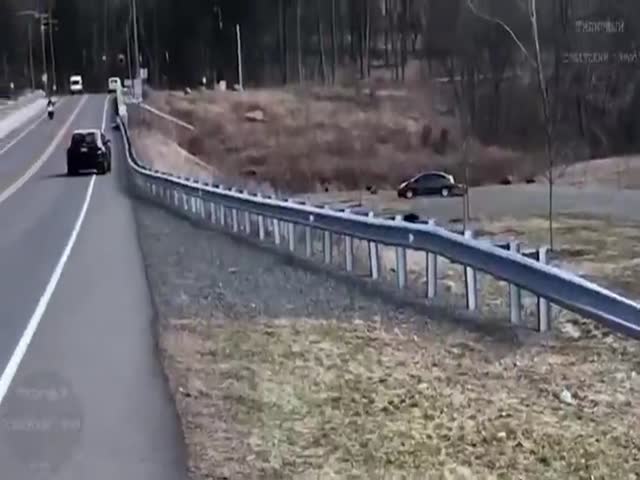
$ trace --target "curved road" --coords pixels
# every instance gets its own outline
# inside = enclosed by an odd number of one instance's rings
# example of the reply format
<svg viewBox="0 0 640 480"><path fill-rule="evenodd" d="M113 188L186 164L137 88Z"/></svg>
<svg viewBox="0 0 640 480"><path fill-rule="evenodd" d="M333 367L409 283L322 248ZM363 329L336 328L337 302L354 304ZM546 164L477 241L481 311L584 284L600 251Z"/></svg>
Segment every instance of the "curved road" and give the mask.
<svg viewBox="0 0 640 480"><path fill-rule="evenodd" d="M175 412L155 355L152 308L130 203L119 181L124 155L122 141L111 133L112 105L103 94L67 98L59 105L54 121L36 119L0 142L0 307L0 462L3 479L134 479L173 480L186 478L186 460ZM65 151L72 129L103 126L113 142L113 174L104 176L65 177ZM33 468L46 469L39 476Z"/></svg>

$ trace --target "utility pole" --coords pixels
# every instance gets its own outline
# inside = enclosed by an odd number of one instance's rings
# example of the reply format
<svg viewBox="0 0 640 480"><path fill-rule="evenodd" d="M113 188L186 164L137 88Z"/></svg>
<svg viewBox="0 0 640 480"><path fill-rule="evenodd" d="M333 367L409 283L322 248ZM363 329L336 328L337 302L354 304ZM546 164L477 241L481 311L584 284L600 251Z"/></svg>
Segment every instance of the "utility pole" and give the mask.
<svg viewBox="0 0 640 480"><path fill-rule="evenodd" d="M237 45L238 64L238 68L239 86L240 90L243 90L243 80L242 57L242 53L241 36L239 23L236 27Z"/></svg>
<svg viewBox="0 0 640 480"><path fill-rule="evenodd" d="M45 82L45 90L48 90L47 86L46 77L47 70L46 65L46 51L44 37L44 32L43 15L37 11L31 10L25 10L16 13L17 16L28 16L40 20L40 25L42 45L43 69L43 79ZM32 23L29 20L28 28L29 58L32 88L35 90L36 85L34 72L33 59Z"/></svg>
<svg viewBox="0 0 640 480"><path fill-rule="evenodd" d="M44 85L45 93L49 93L48 85L49 85L47 72L46 49L45 34L44 19L44 15L37 15L40 21L41 43L42 49L43 71L43 81Z"/></svg>
<svg viewBox="0 0 640 480"><path fill-rule="evenodd" d="M55 60L55 55L53 37L53 31L54 27L57 22L53 19L52 14L51 4L49 4L48 17L49 37L50 49L52 68L52 84L53 92L56 93L57 91L57 78Z"/></svg>
<svg viewBox="0 0 640 480"><path fill-rule="evenodd" d="M134 44L135 66L134 92L137 98L139 93L141 94L143 92L136 92L136 86L140 80L140 70L138 38L137 23L137 17L136 0L132 0L133 10L132 14L133 16L133 28Z"/></svg>
<svg viewBox="0 0 640 480"><path fill-rule="evenodd" d="M31 82L31 86L32 90L35 90L35 82L34 65L33 52L32 29L32 23L29 19L28 28L28 35L29 57L29 62Z"/></svg>
<svg viewBox="0 0 640 480"><path fill-rule="evenodd" d="M132 71L131 52L130 43L131 39L130 36L129 25L127 25L126 28L127 50L127 59L129 75L129 80L133 81Z"/></svg>

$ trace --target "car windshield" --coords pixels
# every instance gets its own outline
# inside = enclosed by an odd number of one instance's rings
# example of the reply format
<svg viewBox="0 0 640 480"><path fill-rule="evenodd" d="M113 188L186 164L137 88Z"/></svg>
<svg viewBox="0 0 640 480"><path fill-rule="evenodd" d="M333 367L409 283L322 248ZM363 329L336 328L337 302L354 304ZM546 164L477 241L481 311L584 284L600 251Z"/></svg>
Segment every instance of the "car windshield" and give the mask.
<svg viewBox="0 0 640 480"><path fill-rule="evenodd" d="M72 137L72 144L77 145L77 144L94 145L97 143L97 135L93 132L77 132Z"/></svg>

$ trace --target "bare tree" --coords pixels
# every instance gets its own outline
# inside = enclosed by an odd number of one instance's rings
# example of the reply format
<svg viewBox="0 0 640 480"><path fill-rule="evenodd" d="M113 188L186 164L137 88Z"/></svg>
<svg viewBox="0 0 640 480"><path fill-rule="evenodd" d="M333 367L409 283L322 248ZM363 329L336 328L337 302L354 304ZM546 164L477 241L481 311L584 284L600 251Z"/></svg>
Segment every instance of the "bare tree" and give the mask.
<svg viewBox="0 0 640 480"><path fill-rule="evenodd" d="M326 83L328 79L328 75L327 71L325 50L324 43L324 31L322 19L322 8L323 2L320 0L317 5L318 9L317 16L317 30L319 41L320 58L322 81L324 83Z"/></svg>
<svg viewBox="0 0 640 480"><path fill-rule="evenodd" d="M549 98L541 54L538 24L537 9L537 0L526 0L526 1L534 47L534 52L532 56L511 28L503 21L498 18L489 15L479 10L472 0L467 0L467 4L470 10L477 16L483 19L497 24L506 30L535 70L537 78L539 94L543 113L543 118L545 134L545 151L547 159L547 173L549 185L548 210L549 232L549 244L552 249L554 243L553 228L553 204L554 164L552 146L553 148L553 121L550 114Z"/></svg>
<svg viewBox="0 0 640 480"><path fill-rule="evenodd" d="M303 81L303 70L302 47L301 20L302 14L301 0L296 0L296 31L297 63L298 81L301 82Z"/></svg>

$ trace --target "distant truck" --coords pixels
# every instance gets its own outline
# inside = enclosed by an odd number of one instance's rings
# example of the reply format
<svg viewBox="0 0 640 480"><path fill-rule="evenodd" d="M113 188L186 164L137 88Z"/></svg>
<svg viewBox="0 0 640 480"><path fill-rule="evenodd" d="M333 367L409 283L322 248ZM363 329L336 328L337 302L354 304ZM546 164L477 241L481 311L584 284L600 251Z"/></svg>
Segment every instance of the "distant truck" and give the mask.
<svg viewBox="0 0 640 480"><path fill-rule="evenodd" d="M84 92L83 85L83 81L82 76L78 75L74 75L70 77L70 92L72 95L77 94L81 94Z"/></svg>
<svg viewBox="0 0 640 480"><path fill-rule="evenodd" d="M118 89L121 88L121 81L119 77L110 77L108 80L108 91L109 93L113 93L117 92Z"/></svg>

